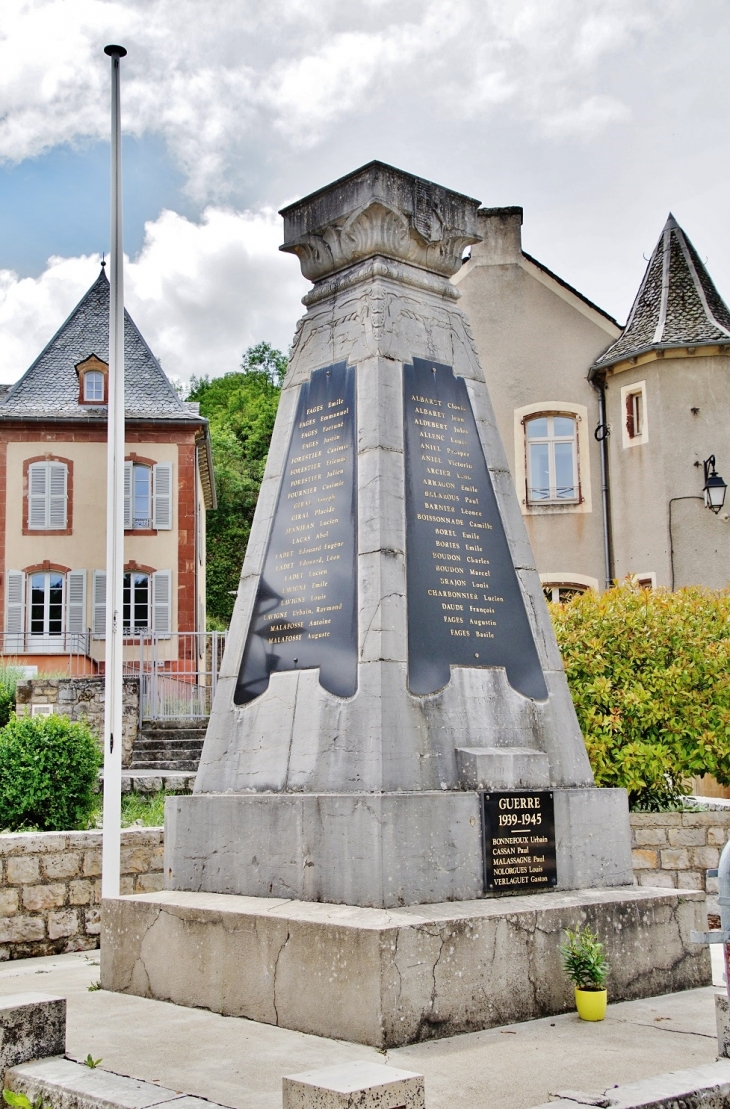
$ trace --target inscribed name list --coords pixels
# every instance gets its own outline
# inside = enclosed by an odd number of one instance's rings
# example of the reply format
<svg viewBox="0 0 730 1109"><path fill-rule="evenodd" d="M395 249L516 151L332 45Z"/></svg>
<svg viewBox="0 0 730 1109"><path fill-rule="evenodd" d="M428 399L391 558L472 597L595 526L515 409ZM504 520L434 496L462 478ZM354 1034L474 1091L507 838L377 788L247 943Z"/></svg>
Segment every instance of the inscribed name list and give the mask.
<svg viewBox="0 0 730 1109"><path fill-rule="evenodd" d="M237 705L247 703L265 691L273 672L319 668L319 683L334 695L353 696L357 687L357 613L355 451L355 370L343 362L316 370L300 390L295 421L234 700Z"/></svg>
<svg viewBox="0 0 730 1109"><path fill-rule="evenodd" d="M495 792L482 794L482 814L484 845L485 891L491 893L533 892L548 889L557 885L556 851L554 817L554 797L551 791L530 792Z"/></svg>
<svg viewBox="0 0 730 1109"><path fill-rule="evenodd" d="M524 696L542 700L548 693L479 437L465 382L447 366L415 358L412 365L404 365L404 396L409 687L414 694L431 694L449 683L451 665L505 667L509 683Z"/></svg>

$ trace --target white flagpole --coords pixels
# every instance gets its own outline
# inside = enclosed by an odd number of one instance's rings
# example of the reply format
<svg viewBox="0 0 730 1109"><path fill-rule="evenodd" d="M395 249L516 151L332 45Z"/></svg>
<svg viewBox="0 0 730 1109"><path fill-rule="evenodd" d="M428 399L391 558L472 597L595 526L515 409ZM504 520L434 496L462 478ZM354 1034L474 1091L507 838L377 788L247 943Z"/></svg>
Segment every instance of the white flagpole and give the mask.
<svg viewBox="0 0 730 1109"><path fill-rule="evenodd" d="M122 46L108 45L103 50L111 59L111 207L110 302L107 469L106 617L105 664L104 771L102 875L102 898L119 896L120 890L122 712L124 517L124 457L125 435L124 382L124 313L120 99L120 59L128 53Z"/></svg>

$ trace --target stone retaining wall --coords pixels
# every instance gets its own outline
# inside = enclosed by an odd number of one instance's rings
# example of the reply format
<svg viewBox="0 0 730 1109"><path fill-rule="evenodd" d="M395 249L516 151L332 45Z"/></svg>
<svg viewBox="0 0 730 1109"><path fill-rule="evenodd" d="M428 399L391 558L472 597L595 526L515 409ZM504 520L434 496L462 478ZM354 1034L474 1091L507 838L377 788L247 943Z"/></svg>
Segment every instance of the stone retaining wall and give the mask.
<svg viewBox="0 0 730 1109"><path fill-rule="evenodd" d="M101 831L60 833L17 833L0 835L0 961L5 960L91 949L99 946L100 920ZM155 892L163 888L163 829L130 828L122 831L121 872L121 893Z"/></svg>
<svg viewBox="0 0 730 1109"><path fill-rule="evenodd" d="M701 890L711 893L717 893L717 879L706 877L706 870L717 867L721 849L730 837L730 811L710 811L657 813L634 813L630 814L634 876L639 885Z"/></svg>
<svg viewBox="0 0 730 1109"><path fill-rule="evenodd" d="M60 833L21 833L0 835L0 960L96 948L99 944L99 916L101 857L101 831ZM717 866L721 848L730 836L730 810L675 813L635 813L630 815L635 882L641 886L702 890L715 894L718 880L706 878L706 870ZM122 894L154 892L163 888L164 829L131 828L122 832Z"/></svg>
<svg viewBox="0 0 730 1109"><path fill-rule="evenodd" d="M99 738L103 738L104 714L104 679L99 677L75 677L71 678L38 678L18 682L16 694L16 712L19 717L33 715L33 707L39 705L51 705L54 713L66 715L75 721L86 723ZM137 735L139 720L139 678L124 678L123 694L122 762L125 767L130 765L133 745Z"/></svg>

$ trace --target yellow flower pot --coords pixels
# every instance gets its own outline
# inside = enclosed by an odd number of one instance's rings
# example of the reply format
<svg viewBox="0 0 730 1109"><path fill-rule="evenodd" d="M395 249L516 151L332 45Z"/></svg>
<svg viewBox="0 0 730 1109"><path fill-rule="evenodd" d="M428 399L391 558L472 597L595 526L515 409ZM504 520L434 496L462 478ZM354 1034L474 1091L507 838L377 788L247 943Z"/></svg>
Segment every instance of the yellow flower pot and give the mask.
<svg viewBox="0 0 730 1109"><path fill-rule="evenodd" d="M578 1014L581 1019L587 1021L600 1021L604 1019L607 1007L607 990L583 990L575 987L575 998Z"/></svg>

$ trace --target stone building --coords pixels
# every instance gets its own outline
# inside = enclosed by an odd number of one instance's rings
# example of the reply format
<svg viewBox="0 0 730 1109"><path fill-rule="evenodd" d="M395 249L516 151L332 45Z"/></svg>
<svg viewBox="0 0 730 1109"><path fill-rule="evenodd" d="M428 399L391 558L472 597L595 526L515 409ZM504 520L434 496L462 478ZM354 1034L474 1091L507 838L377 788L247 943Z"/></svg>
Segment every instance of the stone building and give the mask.
<svg viewBox="0 0 730 1109"><path fill-rule="evenodd" d="M4 617L2 653L43 672L95 673L104 657L106 532L106 459L108 372L109 284L103 267L97 279L22 378L0 399L0 584ZM161 651L176 655L175 634L205 631L205 511L216 504L207 422L193 405L181 401L129 315L125 313L125 407L126 411L124 620L131 637L153 632L162 642Z"/></svg>
<svg viewBox="0 0 730 1109"><path fill-rule="evenodd" d="M730 580L729 514L708 511L703 501L704 461L714 455L719 473L730 471L730 314L692 244L670 214L650 260L625 328L521 249L521 208L481 209L482 240L454 278L471 323L545 592L554 600L632 574L647 586L677 587L694 583L722 589Z"/></svg>

